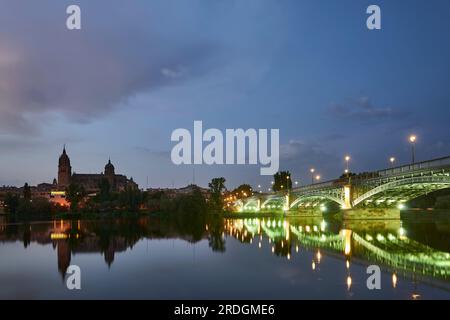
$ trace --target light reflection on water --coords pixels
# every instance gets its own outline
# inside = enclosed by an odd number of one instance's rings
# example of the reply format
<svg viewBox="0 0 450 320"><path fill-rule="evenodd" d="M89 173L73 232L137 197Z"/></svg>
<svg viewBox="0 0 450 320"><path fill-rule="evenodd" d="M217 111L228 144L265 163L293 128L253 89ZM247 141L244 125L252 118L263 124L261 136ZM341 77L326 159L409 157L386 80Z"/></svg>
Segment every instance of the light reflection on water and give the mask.
<svg viewBox="0 0 450 320"><path fill-rule="evenodd" d="M0 298L230 298L234 299L249 298L275 299L328 298L346 299L351 298L377 299L382 298L414 299L421 298L450 298L450 228L448 223L431 221L416 223L405 221L333 221L320 218L287 218L279 217L228 219L210 216L196 221L183 221L154 217L90 221L82 220L62 220L36 223L0 224ZM76 293L66 290L64 280L69 264L79 264L83 273L83 289ZM366 286L366 266L377 263L382 269L382 290L368 290Z"/></svg>

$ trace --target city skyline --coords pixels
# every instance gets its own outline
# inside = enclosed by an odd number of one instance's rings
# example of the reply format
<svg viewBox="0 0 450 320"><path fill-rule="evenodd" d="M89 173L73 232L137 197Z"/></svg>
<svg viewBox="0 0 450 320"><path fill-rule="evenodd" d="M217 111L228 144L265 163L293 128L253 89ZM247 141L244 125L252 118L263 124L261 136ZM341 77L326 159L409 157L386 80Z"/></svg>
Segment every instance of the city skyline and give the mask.
<svg viewBox="0 0 450 320"><path fill-rule="evenodd" d="M383 30L368 31L365 25L367 3L344 1L339 3L286 1L282 4L256 1L219 3L192 2L171 7L165 0L120 7L117 1L108 1L110 11L105 15L102 3L78 2L83 11L83 30L71 33L64 28L65 8L71 1L47 2L37 4L8 3L0 13L0 71L0 185L17 185L51 182L55 176L56 159L65 143L79 172L95 173L109 156L115 164L142 187L159 187L181 187L193 182L194 168L196 183L205 187L212 177L225 176L230 189L244 182L256 185L268 185L273 177L259 176L259 165L209 166L175 166L170 162L171 132L178 128L190 128L194 120L202 120L206 126L224 130L228 128L280 128L280 170L289 170L294 179L306 185L311 179L309 169L314 167L323 181L337 177L345 170L345 155L351 155L350 169L355 172L376 170L389 167L393 156L396 165L410 163L411 153L410 135L417 135L416 150L417 161L450 155L450 134L447 127L450 97L447 85L450 81L450 44L446 40L445 14L450 7L446 1L436 1L432 8L419 1L377 1L383 11Z"/></svg>

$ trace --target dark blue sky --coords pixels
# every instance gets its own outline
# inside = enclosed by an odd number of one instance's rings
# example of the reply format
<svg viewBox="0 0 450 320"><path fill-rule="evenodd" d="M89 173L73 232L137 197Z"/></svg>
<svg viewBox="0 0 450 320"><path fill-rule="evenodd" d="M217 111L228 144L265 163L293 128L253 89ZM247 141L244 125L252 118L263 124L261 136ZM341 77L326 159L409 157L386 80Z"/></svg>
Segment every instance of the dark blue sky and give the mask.
<svg viewBox="0 0 450 320"><path fill-rule="evenodd" d="M177 128L192 128L194 120L202 120L205 128L280 128L281 168L290 170L296 180L309 181L308 169L313 165L324 179L336 178L343 171L345 153L352 156L352 171L364 171L385 167L390 156L397 156L399 164L407 162L411 153L406 139L410 133L418 134L417 159L450 155L450 134L448 126L450 115L450 48L449 1L391 1L335 0L287 1L263 0L195 1L117 1L28 1L0 0L0 184L22 185L26 181L34 184L56 178L58 157L65 142L75 172L100 173L110 156L118 172L133 176L143 188L148 175L149 186L182 186L192 181L192 166L177 167L170 162L170 133ZM244 182L268 186L271 178L259 176L259 166L196 166L196 182L204 187L213 176L226 176L228 188ZM66 7L70 4L80 4L82 11L82 31L68 31L65 27ZM369 31L366 27L366 7L371 4L380 5L382 12L382 31Z"/></svg>

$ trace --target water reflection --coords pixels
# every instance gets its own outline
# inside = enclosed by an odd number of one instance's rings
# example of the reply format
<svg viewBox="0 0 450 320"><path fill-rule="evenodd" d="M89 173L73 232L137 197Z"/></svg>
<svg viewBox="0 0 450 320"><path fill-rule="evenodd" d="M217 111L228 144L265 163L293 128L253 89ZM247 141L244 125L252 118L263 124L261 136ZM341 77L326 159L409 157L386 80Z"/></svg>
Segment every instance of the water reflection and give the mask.
<svg viewBox="0 0 450 320"><path fill-rule="evenodd" d="M447 224L432 222L418 224L405 221L359 221L347 222L327 220L320 218L269 218L223 219L213 215L192 223L180 222L158 217L148 217L121 219L88 221L84 220L56 220L49 223L15 224L0 223L0 243L22 241L25 249L32 243L51 245L56 252L57 267L63 278L74 255L78 253L97 253L102 255L105 263L109 268L114 262L116 254L130 250L142 239L181 239L193 244L206 239L211 252L226 253L228 239L232 238L244 245L254 245L256 250L270 250L274 256L291 261L305 251L312 251L311 270L317 273L321 272L321 264L327 256L341 259L343 268L346 272L343 281L350 292L355 281L351 272L353 263L362 264L377 263L391 275L391 284L394 289L398 286L399 276L410 278L415 283L432 279L448 282L450 274L450 229ZM416 299L421 297L414 289L411 298Z"/></svg>

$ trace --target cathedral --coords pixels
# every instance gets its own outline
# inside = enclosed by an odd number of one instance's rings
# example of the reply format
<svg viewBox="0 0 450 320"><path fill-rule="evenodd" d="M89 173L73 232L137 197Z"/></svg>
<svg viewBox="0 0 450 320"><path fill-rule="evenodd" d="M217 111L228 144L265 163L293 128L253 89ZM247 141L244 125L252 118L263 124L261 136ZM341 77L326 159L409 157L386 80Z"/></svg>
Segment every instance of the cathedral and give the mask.
<svg viewBox="0 0 450 320"><path fill-rule="evenodd" d="M72 173L72 170L69 156L67 155L65 147L62 154L59 158L58 173L58 180L57 182L59 190L63 190L71 184L76 184L83 187L88 193L94 193L99 191L99 187L103 179L107 179L112 191L118 192L124 190L129 187L138 189L138 185L134 182L132 178L129 179L124 175L115 174L115 169L110 160L109 160L104 169L104 173L96 174L84 174Z"/></svg>

